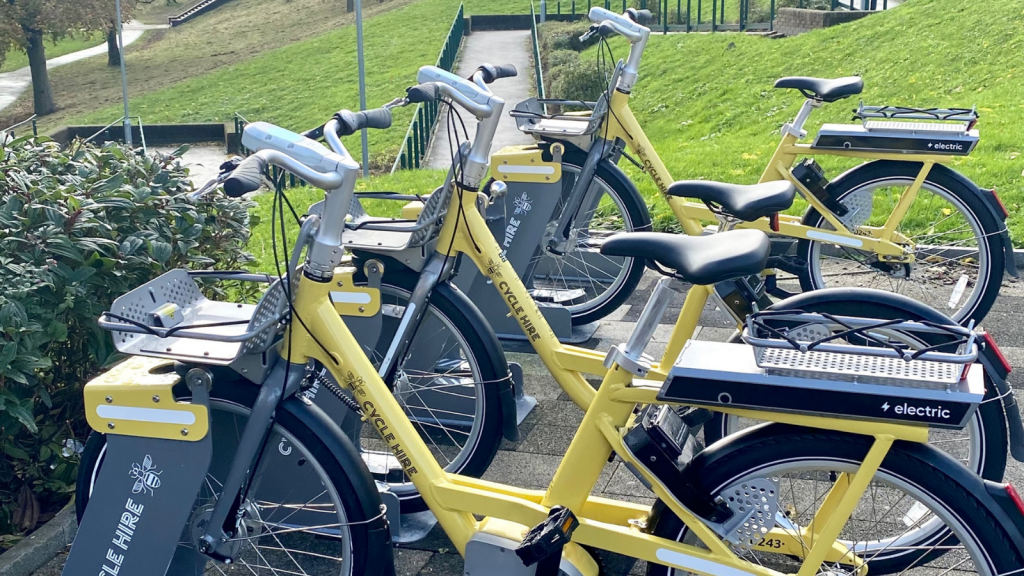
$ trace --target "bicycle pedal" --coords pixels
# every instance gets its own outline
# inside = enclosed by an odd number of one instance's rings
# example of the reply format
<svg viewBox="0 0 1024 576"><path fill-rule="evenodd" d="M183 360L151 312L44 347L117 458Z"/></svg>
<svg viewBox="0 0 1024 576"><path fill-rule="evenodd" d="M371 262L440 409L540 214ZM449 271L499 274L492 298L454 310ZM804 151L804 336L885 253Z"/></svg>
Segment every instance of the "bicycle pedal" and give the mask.
<svg viewBox="0 0 1024 576"><path fill-rule="evenodd" d="M555 506L550 510L547 518L529 531L515 552L525 566L531 566L557 554L556 558L560 560L562 548L571 540L572 533L579 525L579 521L569 509L562 506Z"/></svg>

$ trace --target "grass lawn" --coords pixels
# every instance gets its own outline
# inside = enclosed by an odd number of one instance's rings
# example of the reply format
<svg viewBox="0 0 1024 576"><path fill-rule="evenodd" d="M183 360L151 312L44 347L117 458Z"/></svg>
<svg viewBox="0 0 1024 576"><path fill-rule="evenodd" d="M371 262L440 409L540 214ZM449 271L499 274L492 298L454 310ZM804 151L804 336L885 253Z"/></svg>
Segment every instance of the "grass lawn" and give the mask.
<svg viewBox="0 0 1024 576"><path fill-rule="evenodd" d="M87 34L80 33L73 37L69 37L54 43L48 40L45 44L45 51L48 59L54 58L85 49L94 47L105 42L105 34L97 32ZM29 65L27 53L21 50L10 50L0 65L0 73L13 71Z"/></svg>
<svg viewBox="0 0 1024 576"><path fill-rule="evenodd" d="M134 109L134 105L153 93L174 88L192 79L234 67L282 47L351 28L354 16L344 11L344 4L334 0L235 0L179 27L148 32L138 41L127 47L129 90L134 114L142 114L144 123L158 121L148 117L155 113L162 120L184 121L198 116L211 119L229 118L237 108L231 100L214 100L222 95L223 80L209 79L209 92L174 92L178 99L164 102L167 107ZM91 118L104 124L120 117L121 96L120 73L116 67L107 67L105 58L97 57L52 70L50 77L58 112L41 120L40 130L47 133L60 126ZM313 85L335 80L349 72L330 69L322 63L333 63L338 46L321 46L327 54L304 55L308 60L265 69L258 79L249 76L236 80L232 90L241 96L275 83L290 75L304 76L309 79L305 90L289 95L292 101L309 97L316 92ZM14 104L0 113L0 125L8 125L32 115L32 98L30 90ZM410 4L413 0L387 0L383 2L367 2L363 10L368 22L376 15ZM201 116L195 110L216 111Z"/></svg>
<svg viewBox="0 0 1024 576"><path fill-rule="evenodd" d="M772 83L781 76L796 75L835 77L860 74L865 79L865 103L928 107L979 107L981 142L969 157L955 159L953 166L983 187L996 187L1011 214L1009 224L1016 243L1024 247L1024 140L1021 129L1024 119L1024 13L1018 0L991 0L982 11L976 5L955 0L911 0L903 6L848 24L775 41L736 33L651 35L630 105L675 180L701 178L747 183L756 182L778 143L780 126L794 117L803 99L796 91L772 90ZM649 202L658 227L671 229L674 219L649 178L622 162ZM824 106L812 116L807 128L812 136L823 122L849 122L856 98ZM857 162L819 157L827 175L833 177ZM612 43L616 57L626 57L627 45L619 38ZM597 58L596 49L590 49L582 58Z"/></svg>

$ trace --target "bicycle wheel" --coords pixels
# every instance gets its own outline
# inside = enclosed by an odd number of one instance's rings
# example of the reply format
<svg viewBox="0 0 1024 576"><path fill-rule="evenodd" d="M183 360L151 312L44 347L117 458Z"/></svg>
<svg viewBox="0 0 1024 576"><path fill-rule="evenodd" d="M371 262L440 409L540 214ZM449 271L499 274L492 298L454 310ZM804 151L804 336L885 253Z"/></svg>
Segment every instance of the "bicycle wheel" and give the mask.
<svg viewBox="0 0 1024 576"><path fill-rule="evenodd" d="M1004 528L976 495L985 491L979 479L960 470L956 462L927 445L896 441L840 534L839 541L866 562L868 574L898 573L913 576L948 574L978 574L993 576L1019 569L1023 559ZM799 530L808 526L839 473L855 473L874 439L869 437L768 423L748 431L698 455L685 471L709 502L718 497L728 498L735 489L754 479L774 483L779 512L774 525L795 538L807 550L810 546ZM655 507L653 532L656 536L697 544L696 539L666 506L659 502ZM739 555L755 563L785 573L795 573L801 562L795 556L758 550L736 551ZM823 563L817 574L844 575L858 574L849 556ZM649 576L681 575L687 572L649 563Z"/></svg>
<svg viewBox="0 0 1024 576"><path fill-rule="evenodd" d="M881 262L875 253L818 241L800 240L797 253L808 263L800 278L801 288L806 291L830 287L869 287L906 295L945 312L964 326L970 318L979 321L987 314L998 294L1005 265L1005 256L999 234L1002 227L978 195L945 173L933 170L923 183L905 218L896 226L896 232L905 236L913 247L915 262L911 264L892 264ZM882 226L905 189L916 180L920 163L896 162L872 162L854 170L829 185L836 197L852 211L841 219L853 232L862 226ZM826 230L834 228L812 208L803 218L803 224Z"/></svg>
<svg viewBox="0 0 1024 576"><path fill-rule="evenodd" d="M240 523L235 558L231 565L210 560L195 550L192 536L208 520L235 452L258 388L245 381L233 382L217 382L211 392L211 431L213 443L213 456L206 480L198 495L175 559L175 566L195 565L194 574L321 574L360 575L365 573L371 554L391 553L389 549L376 549L369 532L376 525L371 521L382 512L366 503L379 501L373 481L363 467L344 466L319 436L327 432L314 430L286 410L278 410L267 444L251 477L250 489L242 507L246 516ZM106 435L93 432L90 436L82 455L76 492L76 511L80 520L105 457Z"/></svg>
<svg viewBox="0 0 1024 576"><path fill-rule="evenodd" d="M600 244L609 236L621 232L651 230L651 220L647 207L636 188L620 170L608 163L598 165L593 181L573 221L569 241L569 248L563 256L554 256L545 249L565 208L561 200L554 210L551 221L535 256L534 274L527 281L537 299L542 301L557 293L556 301L567 301L574 325L581 325L601 319L619 307L635 289L643 274L644 262L633 258L610 257L599 254ZM562 198L566 198L576 181L585 159L583 153L564 156L562 164Z"/></svg>
<svg viewBox="0 0 1024 576"><path fill-rule="evenodd" d="M411 341L404 358L399 361L393 391L400 404L437 460L446 471L473 477L481 477L494 458L502 438L502 417L499 382L508 376L509 369L500 345L484 320L470 318L473 313L479 314L465 296L445 284L439 284L430 294L424 316ZM369 342L355 334L374 365L378 367L391 345L418 276L396 264L386 265L381 287L383 325L376 340ZM365 459L377 478L388 482L392 492L399 497L403 514L426 510L426 505L396 459L372 427L364 426L360 444ZM356 284L365 284L365 277L356 275Z"/></svg>
<svg viewBox="0 0 1024 576"><path fill-rule="evenodd" d="M933 429L929 431L930 443L959 461L987 480L1000 481L1005 473L1008 445L1007 425L1004 411L993 387L988 386L986 398L964 430L947 430ZM862 290L838 290L840 291L810 293L778 303L770 309L798 309L812 313L824 313L881 319L927 320L939 323L950 323L942 315L911 302L903 302L889 294L872 293ZM704 427L705 442L709 445L729 435L756 424L755 420L742 419L731 415L716 412ZM885 334L889 337L915 348L922 347L922 342L898 334ZM738 331L730 340L739 342Z"/></svg>

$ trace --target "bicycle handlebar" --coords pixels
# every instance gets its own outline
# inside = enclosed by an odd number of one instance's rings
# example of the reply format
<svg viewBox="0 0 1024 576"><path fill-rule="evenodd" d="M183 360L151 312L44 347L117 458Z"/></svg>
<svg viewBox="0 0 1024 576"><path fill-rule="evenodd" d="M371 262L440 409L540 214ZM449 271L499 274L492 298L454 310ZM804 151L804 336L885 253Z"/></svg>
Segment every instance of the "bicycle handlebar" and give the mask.
<svg viewBox="0 0 1024 576"><path fill-rule="evenodd" d="M599 25L608 24L612 26L615 31L626 38L632 43L638 42L645 38L645 31L649 33L648 29L633 20L629 16L617 14L606 9L596 6L591 8L588 17L591 21ZM637 18L641 18L638 14Z"/></svg>
<svg viewBox="0 0 1024 576"><path fill-rule="evenodd" d="M338 121L339 129L337 133L341 136L346 136L351 135L364 128L381 129L386 129L391 127L392 123L392 115L390 110L386 108L378 108L359 112L352 112L348 110L342 110L336 113L333 118Z"/></svg>
<svg viewBox="0 0 1024 576"><path fill-rule="evenodd" d="M267 161L257 154L246 158L232 170L230 175L223 183L225 193L230 197L236 198L259 189L262 184L262 176L267 167Z"/></svg>
<svg viewBox="0 0 1024 576"><path fill-rule="evenodd" d="M486 84L490 84L497 79L515 77L519 74L513 64L500 65L482 64L477 70Z"/></svg>
<svg viewBox="0 0 1024 576"><path fill-rule="evenodd" d="M638 10L634 8L628 8L624 14L634 22L642 26L646 26L653 21L653 16L650 10Z"/></svg>

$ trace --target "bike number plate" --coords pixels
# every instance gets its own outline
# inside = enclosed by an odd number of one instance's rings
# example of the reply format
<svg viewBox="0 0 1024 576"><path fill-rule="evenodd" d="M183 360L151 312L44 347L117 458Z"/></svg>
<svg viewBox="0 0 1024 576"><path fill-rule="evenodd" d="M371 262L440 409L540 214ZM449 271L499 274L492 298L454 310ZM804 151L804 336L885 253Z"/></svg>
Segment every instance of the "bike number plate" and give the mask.
<svg viewBox="0 0 1024 576"><path fill-rule="evenodd" d="M188 533L186 526L197 494L209 467L212 451L211 435L207 434L204 439L194 442L112 435L108 435L106 451L87 507L61 576L108 576L144 574L156 576L165 574L184 533Z"/></svg>

